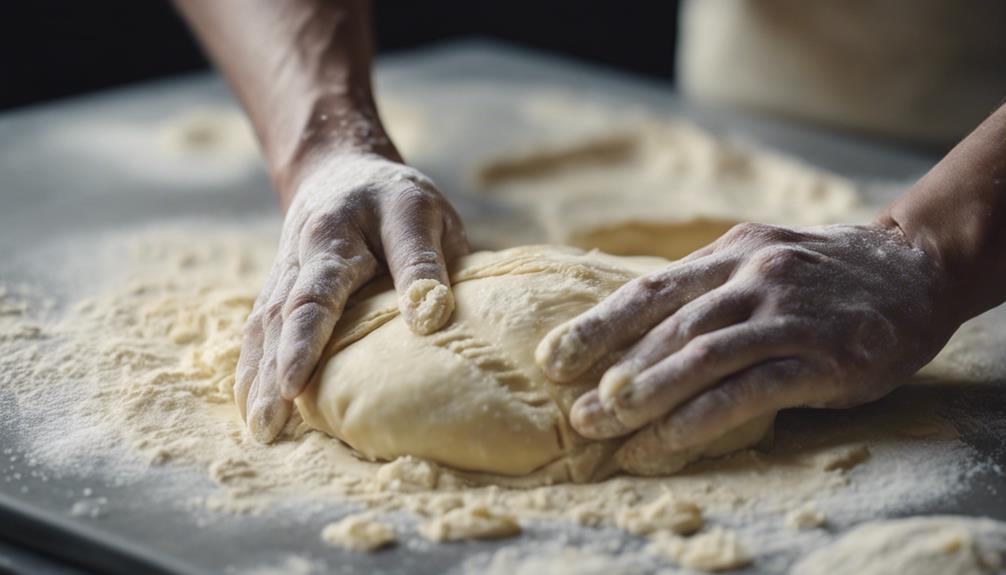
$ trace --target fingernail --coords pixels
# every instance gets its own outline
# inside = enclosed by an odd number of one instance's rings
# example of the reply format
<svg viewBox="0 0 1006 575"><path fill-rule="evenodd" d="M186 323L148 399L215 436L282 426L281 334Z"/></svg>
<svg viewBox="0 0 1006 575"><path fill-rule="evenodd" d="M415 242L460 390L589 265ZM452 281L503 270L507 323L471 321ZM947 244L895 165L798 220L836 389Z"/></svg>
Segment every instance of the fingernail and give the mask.
<svg viewBox="0 0 1006 575"><path fill-rule="evenodd" d="M406 322L414 332L420 335L428 335L438 330L446 324L454 310L455 306L453 295L450 289L439 281L432 279L421 279L413 281L399 299L401 311Z"/></svg>
<svg viewBox="0 0 1006 575"><path fill-rule="evenodd" d="M267 444L273 441L282 429L286 422L286 418L282 416L284 411L282 402L268 401L257 401L248 414L247 425L252 436L258 443Z"/></svg>
<svg viewBox="0 0 1006 575"><path fill-rule="evenodd" d="M541 341L536 349L535 356L536 362L548 378L558 382L568 382L575 378L584 370L580 368L587 350L577 330L567 326L560 326L551 332Z"/></svg>
<svg viewBox="0 0 1006 575"><path fill-rule="evenodd" d="M618 365L609 369L602 377L598 387L599 397L601 404L610 408L616 403L625 403L631 396L633 391L632 386L635 376L635 371L624 365Z"/></svg>
<svg viewBox="0 0 1006 575"><path fill-rule="evenodd" d="M596 394L587 394L575 403L570 414L570 423L577 432L590 439L605 439L622 435L630 430L620 422L614 413L604 408Z"/></svg>

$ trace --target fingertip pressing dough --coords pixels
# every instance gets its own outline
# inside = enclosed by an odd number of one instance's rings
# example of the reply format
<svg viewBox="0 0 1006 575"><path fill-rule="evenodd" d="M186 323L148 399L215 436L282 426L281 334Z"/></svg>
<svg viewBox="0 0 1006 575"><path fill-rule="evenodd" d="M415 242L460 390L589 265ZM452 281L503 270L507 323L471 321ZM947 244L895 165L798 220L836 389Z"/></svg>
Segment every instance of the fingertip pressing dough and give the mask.
<svg viewBox="0 0 1006 575"><path fill-rule="evenodd" d="M543 482L598 480L619 470L620 460L612 456L622 440L589 441L572 431L566 416L576 397L597 385L595 374L561 384L550 382L534 364L535 346L550 329L590 308L627 281L668 264L663 258L621 257L554 246L530 246L495 252L479 252L460 259L451 272L456 307L450 323L438 332L425 336L414 333L400 316L397 297L388 281L372 283L352 300L336 328L325 360L296 404L307 424L347 443L368 460L389 460L412 455L465 471L475 478L532 476ZM672 472L710 451L701 448L664 461L658 469L629 466L631 471ZM726 445L732 450L752 445L766 432L767 424L753 430L747 427L727 436Z"/></svg>

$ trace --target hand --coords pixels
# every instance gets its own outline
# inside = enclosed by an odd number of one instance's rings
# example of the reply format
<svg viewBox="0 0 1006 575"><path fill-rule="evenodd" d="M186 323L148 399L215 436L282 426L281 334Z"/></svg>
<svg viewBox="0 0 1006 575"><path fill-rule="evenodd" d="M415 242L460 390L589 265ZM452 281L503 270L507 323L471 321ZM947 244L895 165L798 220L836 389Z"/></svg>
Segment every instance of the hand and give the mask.
<svg viewBox="0 0 1006 575"><path fill-rule="evenodd" d="M597 388L579 397L572 410L570 423L583 436L600 439L623 435L650 426L629 439L619 455L623 462L643 462L707 442L756 417L789 407L848 407L881 397L930 360L960 323L940 308L948 290L944 274L931 258L905 240L897 227L833 225L798 231L766 225L746 224L737 226L709 246L653 274L628 283L591 310L551 331L538 346L535 358L546 375L557 382L570 381L628 348L604 374Z"/></svg>
<svg viewBox="0 0 1006 575"><path fill-rule="evenodd" d="M273 441L288 419L292 402L304 388L324 350L348 297L386 266L393 277L403 318L415 332L427 335L446 324L455 306L444 262L469 251L460 218L430 180L416 170L377 155L338 154L318 163L300 183L287 213L275 263L246 323L234 390L235 401L254 438L262 442Z"/></svg>

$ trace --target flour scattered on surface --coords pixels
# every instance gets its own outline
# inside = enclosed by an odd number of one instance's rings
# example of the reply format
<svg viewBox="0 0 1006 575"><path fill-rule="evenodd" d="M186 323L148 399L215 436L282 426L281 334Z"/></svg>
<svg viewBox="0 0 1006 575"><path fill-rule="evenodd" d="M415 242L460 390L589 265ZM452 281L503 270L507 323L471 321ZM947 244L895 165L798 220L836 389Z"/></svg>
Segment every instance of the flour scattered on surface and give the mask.
<svg viewBox="0 0 1006 575"><path fill-rule="evenodd" d="M825 530L794 531L783 526L779 517L811 500L837 529L953 496L984 464L938 413L947 397L931 385L911 385L870 406L839 412L803 410L780 414L774 448L764 451L749 450L694 465L669 478L617 477L595 485L556 485L519 489L465 484L463 477L428 461L408 457L384 464L362 461L341 443L308 428L295 416L273 446L260 445L248 436L230 396L242 327L273 256L278 228L274 222L242 224L179 222L91 238L66 246L43 246L25 257L40 262L65 261L42 268L66 275L51 282L71 287L57 294L31 285L4 285L0 302L8 312L0 314L0 404L5 419L23 422L24 448L0 457L0 477L17 486L23 470L8 471L7 458L29 461L36 476L73 476L114 485L163 476L173 478L156 497L207 522L206 514L229 513L268 514L280 505L301 502L311 510L363 506L379 524L400 513L415 517L412 522L393 522L406 550L417 540L417 525L437 524L436 541L465 536L450 517L498 523L481 533L530 532L546 527L620 540L626 530L659 542L675 541L683 558L690 542L721 541L738 564L742 555L719 530L730 530L756 564L780 553L783 566L805 550L828 541ZM530 570L572 554L600 570L621 564L628 573L640 565L611 551L571 548L540 557L525 557ZM176 483L180 471L202 478L199 485ZM649 553L648 566L672 564L664 555ZM504 553L491 561L497 566L521 563ZM941 378L967 362L957 353ZM113 506L80 504L78 514ZM514 550L533 543L531 537L515 538ZM298 569L318 566L299 557Z"/></svg>

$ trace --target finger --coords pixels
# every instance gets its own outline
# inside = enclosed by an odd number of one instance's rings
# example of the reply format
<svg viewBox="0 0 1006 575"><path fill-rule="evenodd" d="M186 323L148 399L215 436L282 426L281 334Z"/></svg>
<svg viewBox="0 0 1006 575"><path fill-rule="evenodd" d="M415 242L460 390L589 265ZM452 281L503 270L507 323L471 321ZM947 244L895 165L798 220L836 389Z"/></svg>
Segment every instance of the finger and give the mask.
<svg viewBox="0 0 1006 575"><path fill-rule="evenodd" d="M423 335L435 332L447 322L454 309L454 301L441 244L444 226L441 212L438 206L432 205L433 200L429 194L418 187L403 193L413 196L408 199L396 203L390 216L382 227L382 239L387 263L399 296L399 305L404 319L414 332Z"/></svg>
<svg viewBox="0 0 1006 575"><path fill-rule="evenodd" d="M692 397L714 385L723 378L769 360L797 355L805 344L805 330L787 324L777 325L767 322L750 322L720 330L694 338L680 350L624 383L608 401L600 401L604 396L599 392L598 399L604 410L599 411L593 405L584 405L584 413L578 413L580 409L579 401L573 405L573 426L579 433L590 438L605 438L604 431L615 427L614 423L603 421L607 418L615 418L623 428L636 429L661 417Z"/></svg>
<svg viewBox="0 0 1006 575"><path fill-rule="evenodd" d="M592 309L557 327L547 334L537 347L535 357L539 366L550 379L560 382L568 382L580 376L605 354L625 347L638 339L663 319L696 297L720 286L727 280L734 264L726 256L715 254L709 257L672 265L663 271L628 282Z"/></svg>
<svg viewBox="0 0 1006 575"><path fill-rule="evenodd" d="M273 440L285 424L290 412L290 403L282 399L279 382L276 374L278 341L282 331L283 319L283 308L299 275L299 267L291 266L283 273L267 303L263 305L262 318L264 335L263 340L262 353L256 376L251 385L246 402L247 408L247 425L253 437L261 443L268 443Z"/></svg>
<svg viewBox="0 0 1006 575"><path fill-rule="evenodd" d="M715 331L749 319L759 300L753 292L731 288L729 283L722 287L692 300L655 327L630 349L623 359L605 373L598 386L602 403L609 403L614 395L640 373L679 350L697 336Z"/></svg>
<svg viewBox="0 0 1006 575"><path fill-rule="evenodd" d="M641 430L620 448L617 458L627 469L651 467L684 451L711 445L715 442L727 440L736 442L736 449L749 445L760 437L771 423L772 414L783 408L800 405L811 396L818 373L801 359L789 358L756 366L725 380L721 384L690 401L661 420ZM732 437L727 438L728 431Z"/></svg>
<svg viewBox="0 0 1006 575"><path fill-rule="evenodd" d="M282 262L277 262L272 267L262 289L259 293L244 326L242 344L236 368L233 392L235 402L242 420L246 420L248 394L255 379L262 356L262 349L264 341L263 308L275 290L276 284L281 276L289 266Z"/></svg>
<svg viewBox="0 0 1006 575"><path fill-rule="evenodd" d="M264 331L260 317L253 312L249 317L244 329L241 349L237 365L233 392L234 400L238 408L241 419L246 421L246 410L248 395L253 382L257 374L258 366L261 361L264 338Z"/></svg>
<svg viewBox="0 0 1006 575"><path fill-rule="evenodd" d="M350 295L362 286L376 274L378 267L377 261L361 242L346 250L345 255L326 254L313 256L302 268L283 309L283 322L278 344L277 362L281 393L283 398L291 401L300 395L319 361Z"/></svg>
<svg viewBox="0 0 1006 575"><path fill-rule="evenodd" d="M448 205L444 216L443 231L441 243L446 262L451 262L455 259L471 252L471 247L463 225L459 216L452 206Z"/></svg>

